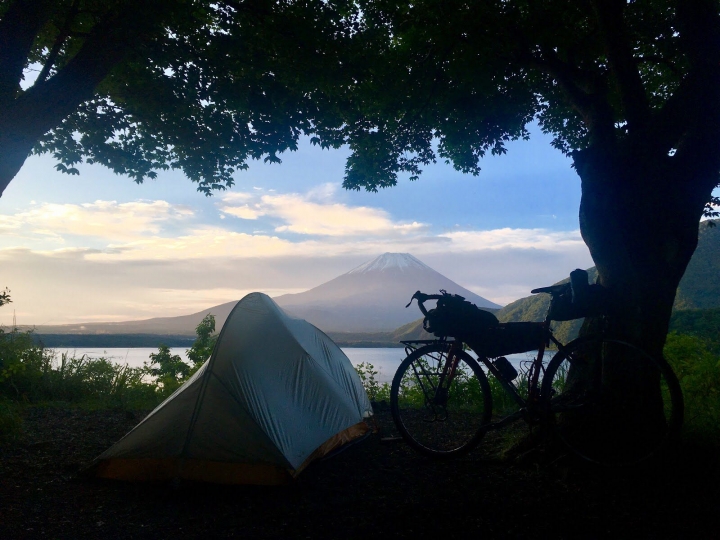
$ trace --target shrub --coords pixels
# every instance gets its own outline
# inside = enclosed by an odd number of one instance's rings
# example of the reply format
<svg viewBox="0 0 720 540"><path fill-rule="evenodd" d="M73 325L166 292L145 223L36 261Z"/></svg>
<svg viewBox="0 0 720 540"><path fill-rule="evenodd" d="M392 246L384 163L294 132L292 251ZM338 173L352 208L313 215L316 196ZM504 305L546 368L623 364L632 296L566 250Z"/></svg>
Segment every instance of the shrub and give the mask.
<svg viewBox="0 0 720 540"><path fill-rule="evenodd" d="M711 346L702 339L695 336L669 333L663 353L678 377L683 391L685 406L685 426L687 434L704 439L715 444L720 444L720 357L712 351Z"/></svg>
<svg viewBox="0 0 720 540"><path fill-rule="evenodd" d="M381 383L375 378L379 373L372 364L363 362L354 367L359 376L370 401L378 401L389 400L390 392L390 387L389 383Z"/></svg>
<svg viewBox="0 0 720 540"><path fill-rule="evenodd" d="M0 398L29 403L56 401L105 407L136 408L154 407L158 400L155 394L156 383L145 381L146 371L142 368L131 368L126 365L117 365L104 358L92 359L83 356L79 358L63 354L57 357L52 350L46 350L32 341L32 332L21 332L15 328L9 331L0 330Z"/></svg>
<svg viewBox="0 0 720 540"><path fill-rule="evenodd" d="M22 427L22 419L19 407L15 404L4 401L0 401L0 443L14 440L20 434Z"/></svg>

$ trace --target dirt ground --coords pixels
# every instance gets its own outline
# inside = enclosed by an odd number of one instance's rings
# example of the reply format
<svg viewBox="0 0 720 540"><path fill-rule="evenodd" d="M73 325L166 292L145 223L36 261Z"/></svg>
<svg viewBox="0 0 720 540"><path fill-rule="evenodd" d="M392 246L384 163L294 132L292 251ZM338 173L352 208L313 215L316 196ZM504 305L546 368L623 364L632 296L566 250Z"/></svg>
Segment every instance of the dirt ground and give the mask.
<svg viewBox="0 0 720 540"><path fill-rule="evenodd" d="M0 538L217 538L234 537L257 538L472 538L719 538L720 496L717 456L711 460L685 450L682 457L662 470L619 472L582 467L565 458L542 464L531 460L521 465L503 462L479 448L464 458L437 462L418 455L401 442L383 442L381 438L394 434L388 412L376 411L381 432L327 460L313 464L291 485L276 487L223 486L196 484L136 484L86 479L77 472L140 421L142 414L55 408L27 408L21 439L0 446Z"/></svg>

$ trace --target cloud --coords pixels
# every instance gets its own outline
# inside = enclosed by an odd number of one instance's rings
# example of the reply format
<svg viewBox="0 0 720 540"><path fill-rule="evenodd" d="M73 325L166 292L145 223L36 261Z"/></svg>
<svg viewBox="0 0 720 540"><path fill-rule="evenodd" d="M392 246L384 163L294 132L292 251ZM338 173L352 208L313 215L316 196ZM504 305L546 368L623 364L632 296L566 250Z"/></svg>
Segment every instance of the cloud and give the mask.
<svg viewBox="0 0 720 540"><path fill-rule="evenodd" d="M263 216L282 223L274 226L274 232L331 237L347 237L368 235L381 236L404 235L422 230L426 225L416 222L409 223L395 222L385 210L363 206L351 206L333 201L337 188L335 184L325 184L315 188L304 194L261 195L257 197L248 193L234 193L223 197L220 207L221 212L243 219L256 220Z"/></svg>
<svg viewBox="0 0 720 540"><path fill-rule="evenodd" d="M255 220L266 214L257 208L252 208L246 204L242 206L232 206L228 205L221 207L221 211L227 214L243 219L251 220Z"/></svg>
<svg viewBox="0 0 720 540"><path fill-rule="evenodd" d="M174 205L162 200L119 203L115 201L103 201L99 200L92 203L78 204L62 204L46 203L34 206L29 210L10 216L6 215L0 216L0 232L10 232L24 237L33 236L40 236L62 243L67 241L64 235L99 238L108 241L126 241L139 239L148 234L160 234L164 224L181 221L193 216L193 211L184 205Z"/></svg>
<svg viewBox="0 0 720 540"><path fill-rule="evenodd" d="M354 206L338 201L337 185L327 183L302 194L259 191L225 193L215 204L225 219L198 225L201 218L188 208L161 200L124 202L104 201L82 204L37 203L14 213L0 214L0 256L5 284L11 288L18 321L39 324L109 320L126 320L185 314L238 298L253 290L281 294L309 289L335 277L384 252L408 252L460 284L493 301L505 303L526 295L531 288L547 285L565 277L573 268L593 265L578 231L508 228L435 232L432 223L398 220L382 208ZM8 323L13 311L4 310L1 322Z"/></svg>
<svg viewBox="0 0 720 540"><path fill-rule="evenodd" d="M500 249L504 248L525 249L538 249L556 251L585 245L578 230L570 231L549 231L545 229L521 229L504 228L484 231L462 231L447 233L440 235L451 239L454 250L465 251L473 251L483 249Z"/></svg>

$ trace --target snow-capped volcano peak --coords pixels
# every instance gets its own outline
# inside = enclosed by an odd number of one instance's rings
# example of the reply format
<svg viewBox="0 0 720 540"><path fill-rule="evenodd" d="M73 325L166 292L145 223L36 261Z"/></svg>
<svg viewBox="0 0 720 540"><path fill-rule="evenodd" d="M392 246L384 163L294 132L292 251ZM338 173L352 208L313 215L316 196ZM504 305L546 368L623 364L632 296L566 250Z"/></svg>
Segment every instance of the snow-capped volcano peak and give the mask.
<svg viewBox="0 0 720 540"><path fill-rule="evenodd" d="M359 274L371 272L386 271L392 269L398 269L402 270L414 268L420 269L431 270L429 267L408 253L386 253L378 257L357 267L346 274Z"/></svg>

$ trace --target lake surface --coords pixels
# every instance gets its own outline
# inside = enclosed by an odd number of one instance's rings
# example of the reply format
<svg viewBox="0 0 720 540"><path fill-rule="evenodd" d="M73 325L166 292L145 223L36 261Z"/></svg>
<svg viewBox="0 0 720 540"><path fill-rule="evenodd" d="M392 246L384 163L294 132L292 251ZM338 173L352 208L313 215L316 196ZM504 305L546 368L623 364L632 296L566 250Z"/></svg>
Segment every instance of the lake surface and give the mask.
<svg viewBox="0 0 720 540"><path fill-rule="evenodd" d="M354 367L361 363L372 364L378 373L376 377L379 382L390 382L397 368L405 357L404 349L400 348L342 348L343 352L347 355ZM126 364L132 367L142 367L145 361L149 361L149 354L157 352L157 348L53 348L58 357L63 353L77 357L85 355L90 358L106 358L118 364ZM535 352L507 355L508 359L516 368L520 368L520 363L534 358ZM184 347L171 348L172 354L176 354L188 362Z"/></svg>

